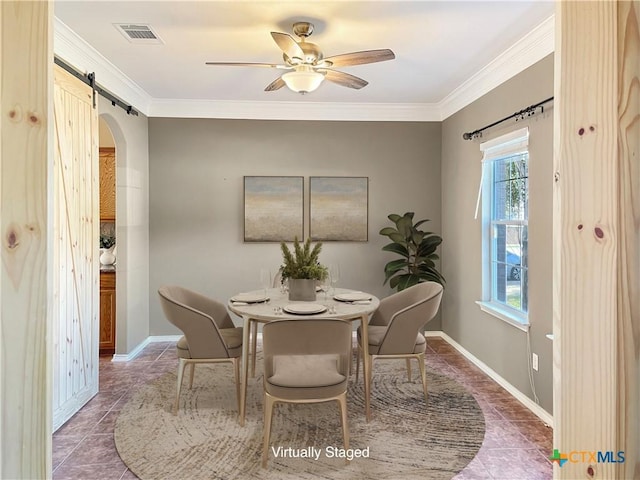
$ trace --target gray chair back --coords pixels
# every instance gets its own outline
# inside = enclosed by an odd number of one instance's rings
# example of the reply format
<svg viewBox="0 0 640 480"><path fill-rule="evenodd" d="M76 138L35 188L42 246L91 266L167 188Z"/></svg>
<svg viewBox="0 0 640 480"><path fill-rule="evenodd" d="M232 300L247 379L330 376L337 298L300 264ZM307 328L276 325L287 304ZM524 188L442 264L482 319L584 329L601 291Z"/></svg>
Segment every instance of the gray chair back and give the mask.
<svg viewBox="0 0 640 480"><path fill-rule="evenodd" d="M378 351L379 355L388 355L412 353L416 343L416 338L421 328L435 316L439 307L443 291L443 286L435 282L423 282L389 296L381 301L380 307L372 319L371 325L387 325L388 329Z"/></svg>
<svg viewBox="0 0 640 480"><path fill-rule="evenodd" d="M233 324L224 305L209 298L179 286L163 286L158 291L163 310L168 320L183 332L187 342L190 354L193 359L201 358L206 359L230 357L227 347L220 333L218 328L231 328L223 325Z"/></svg>
<svg viewBox="0 0 640 480"><path fill-rule="evenodd" d="M324 318L320 319L286 319L269 322L263 326L263 346L265 379L270 378L274 372L274 357L280 355L337 355L337 371L348 379L351 357L352 335L351 323L345 320Z"/></svg>

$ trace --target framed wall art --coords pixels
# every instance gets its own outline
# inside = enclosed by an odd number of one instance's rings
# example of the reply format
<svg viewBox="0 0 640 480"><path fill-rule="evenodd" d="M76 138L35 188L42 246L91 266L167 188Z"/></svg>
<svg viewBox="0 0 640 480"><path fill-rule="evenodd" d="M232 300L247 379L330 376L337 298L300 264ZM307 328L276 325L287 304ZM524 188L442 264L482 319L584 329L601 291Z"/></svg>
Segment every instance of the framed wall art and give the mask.
<svg viewBox="0 0 640 480"><path fill-rule="evenodd" d="M368 177L310 177L310 203L309 207L310 215L309 226L311 239L315 241L343 241L364 242L368 241Z"/></svg>
<svg viewBox="0 0 640 480"><path fill-rule="evenodd" d="M303 236L304 206L304 184L302 176L244 176L244 242L270 242L293 241L295 237L302 240Z"/></svg>

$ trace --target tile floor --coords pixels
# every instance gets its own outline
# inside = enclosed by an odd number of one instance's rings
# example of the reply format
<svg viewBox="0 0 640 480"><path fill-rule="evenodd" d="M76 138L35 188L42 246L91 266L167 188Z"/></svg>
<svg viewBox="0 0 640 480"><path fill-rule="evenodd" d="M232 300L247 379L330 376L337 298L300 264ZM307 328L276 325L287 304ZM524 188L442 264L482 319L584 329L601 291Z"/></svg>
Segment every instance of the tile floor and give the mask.
<svg viewBox="0 0 640 480"><path fill-rule="evenodd" d="M450 376L466 386L475 396L485 415L486 431L484 442L476 458L455 479L460 480L478 479L501 480L539 480L552 478L552 466L548 458L552 451L552 430L502 388L467 360L443 339L430 337L428 341L427 365L435 371ZM113 363L108 356L100 359L100 392L53 435L53 480L121 480L137 478L118 457L113 438L114 424L120 409L139 386L169 371L175 371L177 364L174 343L155 343L147 346L137 358L127 363Z"/></svg>

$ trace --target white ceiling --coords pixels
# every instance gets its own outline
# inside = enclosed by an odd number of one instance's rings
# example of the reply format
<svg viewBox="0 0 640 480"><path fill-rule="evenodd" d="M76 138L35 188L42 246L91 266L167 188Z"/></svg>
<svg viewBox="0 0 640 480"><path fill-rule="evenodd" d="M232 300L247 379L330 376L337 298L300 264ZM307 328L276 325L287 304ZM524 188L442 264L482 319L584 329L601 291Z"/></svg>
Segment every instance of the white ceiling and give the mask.
<svg viewBox="0 0 640 480"><path fill-rule="evenodd" d="M168 104L183 101L224 102L300 102L352 106L356 104L393 105L406 104L434 105L440 104L525 36L554 14L554 1L527 0L509 1L313 1L309 2L239 1L108 1L98 0L72 1L56 0L54 10L58 30L61 22L78 35L126 77L134 87L148 96L150 103ZM369 49L391 48L397 59L374 64L346 67L341 70L366 79L370 84L361 90L348 89L325 81L318 90L304 96L285 89L264 93L264 88L282 72L273 69L207 66L204 61L224 61L282 63L282 55L270 35L270 30L292 34L291 24L298 20L311 21L316 28L310 40L320 46L326 56ZM114 27L114 23L150 24L165 43L159 45L132 44Z"/></svg>

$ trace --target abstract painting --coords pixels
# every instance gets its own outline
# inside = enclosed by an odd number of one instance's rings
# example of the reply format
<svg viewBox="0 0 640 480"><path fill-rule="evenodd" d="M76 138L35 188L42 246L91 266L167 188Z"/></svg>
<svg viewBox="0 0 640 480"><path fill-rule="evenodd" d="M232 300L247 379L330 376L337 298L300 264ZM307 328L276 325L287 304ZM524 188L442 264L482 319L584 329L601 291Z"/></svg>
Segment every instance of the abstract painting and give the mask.
<svg viewBox="0 0 640 480"><path fill-rule="evenodd" d="M283 176L244 176L244 242L291 242L296 237L302 241L303 235L303 195L304 191L303 177Z"/></svg>
<svg viewBox="0 0 640 480"><path fill-rule="evenodd" d="M368 241L368 177L310 177L310 238L315 241L347 241L364 242Z"/></svg>

